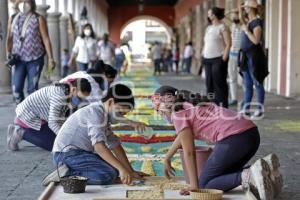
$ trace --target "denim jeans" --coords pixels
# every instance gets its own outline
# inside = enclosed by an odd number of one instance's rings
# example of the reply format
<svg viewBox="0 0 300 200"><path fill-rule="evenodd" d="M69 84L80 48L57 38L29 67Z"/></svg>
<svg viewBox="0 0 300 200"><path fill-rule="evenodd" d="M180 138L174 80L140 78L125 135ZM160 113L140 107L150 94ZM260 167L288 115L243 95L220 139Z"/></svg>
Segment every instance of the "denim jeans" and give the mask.
<svg viewBox="0 0 300 200"><path fill-rule="evenodd" d="M79 68L80 71L87 71L89 64L90 63L85 63L77 62L77 64Z"/></svg>
<svg viewBox="0 0 300 200"><path fill-rule="evenodd" d="M47 123L45 125L44 123L39 131L29 128L24 128L24 132L23 139L30 143L43 149L48 151L52 151L53 146L56 135L49 127Z"/></svg>
<svg viewBox="0 0 300 200"><path fill-rule="evenodd" d="M88 185L105 185L112 184L118 178L119 174L117 170L105 161L98 155L92 152L88 152L83 150L72 150L68 152L55 152L53 156L53 160L56 167L59 164L64 164L68 166L69 170L67 176L82 176L88 178Z"/></svg>
<svg viewBox="0 0 300 200"><path fill-rule="evenodd" d="M220 141L216 144L212 153L209 158L199 179L200 188L213 189L217 189L225 191L231 190L241 185L242 181L241 178L241 174L246 165L250 159L254 156L258 149L260 142L260 138L259 133L256 127L245 131L242 133L231 136Z"/></svg>
<svg viewBox="0 0 300 200"><path fill-rule="evenodd" d="M254 76L253 71L254 70L253 67L252 60L253 59L249 58L247 60L247 67L245 71L242 71L243 77L244 91L243 106L243 110L248 111L249 111L250 107L250 104L252 100L253 94L253 85L255 86L257 95L257 102L259 105L259 110L263 111L264 100L265 98L265 93L264 86L259 83Z"/></svg>
<svg viewBox="0 0 300 200"><path fill-rule="evenodd" d="M184 72L186 72L190 74L191 72L192 58L193 57L188 57L190 58L184 58L183 63L183 67L182 67Z"/></svg>
<svg viewBox="0 0 300 200"><path fill-rule="evenodd" d="M44 55L36 60L31 61L27 62L23 61L17 62L19 63L14 66L12 73L12 84L13 94L15 101L17 104L21 103L24 99L25 98L24 91L24 87L26 76L27 78L27 93L30 94L37 90L38 90L38 85L41 73L43 68L44 62Z"/></svg>
<svg viewBox="0 0 300 200"><path fill-rule="evenodd" d="M123 55L116 55L115 69L119 72L121 70L121 66L122 67L125 60L125 56Z"/></svg>
<svg viewBox="0 0 300 200"><path fill-rule="evenodd" d="M155 59L154 62L154 66L155 70L154 73L158 72L160 75L161 71L161 67L162 59Z"/></svg>

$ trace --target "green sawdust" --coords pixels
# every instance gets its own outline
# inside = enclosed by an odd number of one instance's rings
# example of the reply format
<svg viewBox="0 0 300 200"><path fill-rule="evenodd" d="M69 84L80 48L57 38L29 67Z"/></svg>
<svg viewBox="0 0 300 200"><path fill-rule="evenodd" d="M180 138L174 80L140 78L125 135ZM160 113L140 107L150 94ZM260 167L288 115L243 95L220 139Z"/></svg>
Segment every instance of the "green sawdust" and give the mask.
<svg viewBox="0 0 300 200"><path fill-rule="evenodd" d="M286 121L280 121L276 124L276 128L277 127L282 130L285 131L292 132L296 132L300 133L300 121L295 121L290 120Z"/></svg>

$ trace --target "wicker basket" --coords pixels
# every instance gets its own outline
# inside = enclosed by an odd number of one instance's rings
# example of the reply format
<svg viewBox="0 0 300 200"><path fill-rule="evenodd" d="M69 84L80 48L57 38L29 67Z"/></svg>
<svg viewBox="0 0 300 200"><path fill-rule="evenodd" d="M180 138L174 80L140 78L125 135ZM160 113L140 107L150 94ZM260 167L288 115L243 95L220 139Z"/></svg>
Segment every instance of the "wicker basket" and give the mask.
<svg viewBox="0 0 300 200"><path fill-rule="evenodd" d="M201 200L222 200L223 198L223 191L219 190L209 189L198 189L200 190L195 190L191 191L191 195L192 199Z"/></svg>
<svg viewBox="0 0 300 200"><path fill-rule="evenodd" d="M65 193L84 193L85 191L86 186L87 182L88 179L84 177L78 176L70 176L68 177L64 177L60 178L61 186L62 184Z"/></svg>

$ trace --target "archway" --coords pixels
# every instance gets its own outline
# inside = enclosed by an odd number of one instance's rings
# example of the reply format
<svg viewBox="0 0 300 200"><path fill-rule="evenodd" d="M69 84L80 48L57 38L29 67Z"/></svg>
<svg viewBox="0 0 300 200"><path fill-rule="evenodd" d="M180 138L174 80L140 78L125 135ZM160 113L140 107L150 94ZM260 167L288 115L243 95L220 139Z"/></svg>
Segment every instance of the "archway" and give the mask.
<svg viewBox="0 0 300 200"><path fill-rule="evenodd" d="M130 45L131 49L132 56L135 61L139 60L143 62L146 61L150 61L150 50L155 42L159 42L163 48L170 48L171 41L172 35L172 30L165 22L160 19L156 17L144 15L142 16L134 17L125 23L121 28L120 37L121 41L126 42Z"/></svg>

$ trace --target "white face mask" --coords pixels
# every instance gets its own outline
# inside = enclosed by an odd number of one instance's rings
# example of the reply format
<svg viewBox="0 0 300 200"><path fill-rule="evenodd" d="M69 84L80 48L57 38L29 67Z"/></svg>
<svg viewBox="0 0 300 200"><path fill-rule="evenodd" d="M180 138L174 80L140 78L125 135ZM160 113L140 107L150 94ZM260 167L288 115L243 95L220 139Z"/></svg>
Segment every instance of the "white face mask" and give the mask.
<svg viewBox="0 0 300 200"><path fill-rule="evenodd" d="M92 34L91 30L87 29L85 30L84 31L84 35L88 37L91 36L91 32Z"/></svg>
<svg viewBox="0 0 300 200"><path fill-rule="evenodd" d="M24 14L28 14L31 10L31 5L29 3L25 2L26 3L22 2L21 2L18 7L20 12Z"/></svg>

